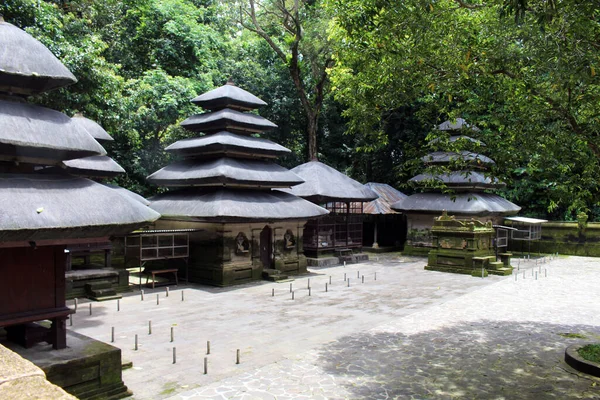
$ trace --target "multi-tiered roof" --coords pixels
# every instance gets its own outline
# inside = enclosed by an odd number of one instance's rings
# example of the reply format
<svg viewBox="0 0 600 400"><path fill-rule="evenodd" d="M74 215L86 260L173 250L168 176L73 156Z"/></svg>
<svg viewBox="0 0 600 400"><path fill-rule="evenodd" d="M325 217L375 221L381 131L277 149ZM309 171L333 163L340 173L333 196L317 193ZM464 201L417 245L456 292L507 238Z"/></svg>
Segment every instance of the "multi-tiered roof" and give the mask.
<svg viewBox="0 0 600 400"><path fill-rule="evenodd" d="M127 196L93 181L61 172L49 173L47 167L62 167L71 160L84 157L105 156L106 152L90 133L65 114L26 102L27 96L62 87L76 82L75 78L68 70L46 47L26 33L0 18L0 133L0 216L0 240L5 242L14 241L58 241L105 236L126 233L158 218L158 214Z"/></svg>
<svg viewBox="0 0 600 400"><path fill-rule="evenodd" d="M469 151L436 151L423 157L422 161L428 166L444 165L452 168L454 163L461 164L462 168L446 173L424 173L413 177L410 181L419 184L435 181L454 191L453 195L441 193L440 189L415 194L393 204L391 208L409 213L411 212L440 214L445 210L450 214L474 216L500 216L516 214L520 210L518 206L495 194L486 192L486 190L504 187L504 183L487 175L486 171L495 162L484 155ZM479 132L478 128L468 124L462 118L458 118L455 122L447 121L438 126L438 130L450 132L449 142L464 141L468 144L485 145L479 141L463 133L471 134Z"/></svg>
<svg viewBox="0 0 600 400"><path fill-rule="evenodd" d="M291 151L266 139L250 136L275 128L275 124L260 116L248 112L266 104L254 95L229 83L197 97L191 101L209 111L191 116L180 124L186 129L195 132L203 132L205 135L179 141L167 147L167 151L179 156L179 160L150 175L148 181L157 185L171 188L169 192L151 198L151 207L162 214L164 218L174 217L200 221L204 220L235 221L297 219L304 219L326 214L326 210L291 194L271 189L287 188L304 182L300 177L273 162L278 157Z"/></svg>

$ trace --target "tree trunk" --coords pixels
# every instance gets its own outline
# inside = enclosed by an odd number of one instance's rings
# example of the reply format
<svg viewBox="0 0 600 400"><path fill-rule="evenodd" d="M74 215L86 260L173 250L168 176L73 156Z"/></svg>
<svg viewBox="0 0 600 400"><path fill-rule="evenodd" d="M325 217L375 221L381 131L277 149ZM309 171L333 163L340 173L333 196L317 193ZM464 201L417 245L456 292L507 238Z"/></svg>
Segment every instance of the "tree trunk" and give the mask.
<svg viewBox="0 0 600 400"><path fill-rule="evenodd" d="M307 113L308 120L307 129L308 157L309 161L314 161L318 160L317 135L317 131L318 127L317 122L318 118L318 114L314 113Z"/></svg>

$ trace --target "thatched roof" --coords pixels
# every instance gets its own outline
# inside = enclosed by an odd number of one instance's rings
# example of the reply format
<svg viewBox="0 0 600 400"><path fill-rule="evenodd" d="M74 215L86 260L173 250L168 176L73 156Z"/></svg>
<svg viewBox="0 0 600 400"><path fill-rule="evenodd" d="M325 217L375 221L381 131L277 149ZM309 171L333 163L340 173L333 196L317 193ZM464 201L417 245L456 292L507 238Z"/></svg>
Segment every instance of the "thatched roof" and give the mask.
<svg viewBox="0 0 600 400"><path fill-rule="evenodd" d="M415 213L440 214L445 210L451 215L457 214L461 215L484 216L503 216L516 214L522 208L501 197L494 194L468 192L470 193L458 193L454 195L438 193L421 193L412 195L391 205L393 209L407 213Z"/></svg>
<svg viewBox="0 0 600 400"><path fill-rule="evenodd" d="M78 113L73 116L72 119L76 126L88 132L92 137L98 141L112 141L114 140L99 124L94 121L84 117L82 114Z"/></svg>
<svg viewBox="0 0 600 400"><path fill-rule="evenodd" d="M296 167L291 170L306 182L289 189L285 189L285 191L319 204L335 201L370 201L379 197L373 191L342 173L318 161L311 161Z"/></svg>
<svg viewBox="0 0 600 400"><path fill-rule="evenodd" d="M216 110L226 108L241 110L251 110L266 105L266 103L254 95L236 86L232 83L229 83L218 88L205 93L193 99L192 102L208 110Z"/></svg>
<svg viewBox="0 0 600 400"><path fill-rule="evenodd" d="M225 188L213 189L181 189L158 195L150 199L152 208L161 214L163 218L172 218L205 221L221 221L225 222L242 221L262 221L304 219L325 215L328 211L308 201L278 190L249 190Z"/></svg>
<svg viewBox="0 0 600 400"><path fill-rule="evenodd" d="M406 195L387 184L371 182L363 185L376 193L379 197L372 201L363 204L363 214L395 214L398 213L391 208L391 204L395 203L407 197Z"/></svg>
<svg viewBox="0 0 600 400"><path fill-rule="evenodd" d="M147 200L147 199L140 195L134 192L124 188L117 185L111 184L103 183L101 184L111 189L116 191L122 195L128 196L133 199L141 203L146 206L150 206L150 201Z"/></svg>
<svg viewBox="0 0 600 400"><path fill-rule="evenodd" d="M56 165L63 160L85 157L95 155L106 155L105 151L99 143L85 131L77 127L67 115L50 109L18 101L8 101L4 98L0 98L0 160L51 165Z"/></svg>
<svg viewBox="0 0 600 400"><path fill-rule="evenodd" d="M475 143L480 146L487 146L483 142L477 139L475 139L469 136L463 135L454 135L456 136L451 136L450 135L449 140L451 143L455 142L459 140L466 140ZM440 141L440 138L435 138L429 143L435 143Z"/></svg>
<svg viewBox="0 0 600 400"><path fill-rule="evenodd" d="M456 130L470 130L475 132L479 132L481 130L475 126L469 124L462 118L456 118L456 120L448 120L444 122L436 127L440 130L444 131L451 130L449 131Z"/></svg>
<svg viewBox="0 0 600 400"><path fill-rule="evenodd" d="M224 131L222 130L243 133L256 133L271 130L278 126L265 118L255 114L245 113L227 108L217 111L194 115L181 122L181 126L190 131L213 132Z"/></svg>
<svg viewBox="0 0 600 400"><path fill-rule="evenodd" d="M0 241L27 241L97 237L124 234L158 219L160 215L141 203L112 189L87 179L61 175L23 174L0 174Z"/></svg>
<svg viewBox="0 0 600 400"><path fill-rule="evenodd" d="M292 172L272 162L263 160L237 159L224 157L215 159L201 160L185 160L171 164L150 175L147 180L155 185L172 187L181 186L197 186L216 185L261 187L274 188L288 187L302 183L302 179Z"/></svg>
<svg viewBox="0 0 600 400"><path fill-rule="evenodd" d="M75 77L44 45L24 31L7 22L0 18L0 91L12 93L27 94L38 93L69 85L78 81Z"/></svg>
<svg viewBox="0 0 600 400"><path fill-rule="evenodd" d="M178 154L187 157L200 155L219 154L241 154L249 156L264 157L275 157L287 154L292 151L282 146L267 139L239 135L225 131L221 131L216 133L194 138L181 140L174 143L166 148L166 151Z"/></svg>
<svg viewBox="0 0 600 400"><path fill-rule="evenodd" d="M105 178L113 177L126 172L123 168L111 158L107 156L91 156L88 157L64 161L62 166L70 173L80 176L89 177L107 177Z"/></svg>
<svg viewBox="0 0 600 400"><path fill-rule="evenodd" d="M410 182L420 183L430 180L434 180L445 183L443 184L454 189L481 190L504 187L505 183L500 181L496 178L490 177L481 172L475 171L454 171L449 173L436 175L429 173L420 174L410 179Z"/></svg>
<svg viewBox="0 0 600 400"><path fill-rule="evenodd" d="M496 164L493 160L484 155L467 151L455 152L450 152L439 151L435 152L432 152L421 158L422 161L428 164L446 164L458 160L469 161L476 165L483 164Z"/></svg>

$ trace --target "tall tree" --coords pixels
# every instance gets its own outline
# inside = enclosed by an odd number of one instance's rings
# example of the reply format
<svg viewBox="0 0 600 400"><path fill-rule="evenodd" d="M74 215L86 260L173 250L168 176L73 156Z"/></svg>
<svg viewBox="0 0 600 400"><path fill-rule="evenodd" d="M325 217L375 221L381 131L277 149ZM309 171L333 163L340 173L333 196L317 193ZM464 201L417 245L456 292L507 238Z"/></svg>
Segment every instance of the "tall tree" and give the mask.
<svg viewBox="0 0 600 400"><path fill-rule="evenodd" d="M255 33L265 40L277 55L280 61L286 65L300 100L306 119L306 131L308 147L308 159L313 160L318 158L317 136L319 117L323 107L328 81L327 69L333 65L330 44L326 33L329 19L320 0L245 0L237 2L239 23L245 28Z"/></svg>

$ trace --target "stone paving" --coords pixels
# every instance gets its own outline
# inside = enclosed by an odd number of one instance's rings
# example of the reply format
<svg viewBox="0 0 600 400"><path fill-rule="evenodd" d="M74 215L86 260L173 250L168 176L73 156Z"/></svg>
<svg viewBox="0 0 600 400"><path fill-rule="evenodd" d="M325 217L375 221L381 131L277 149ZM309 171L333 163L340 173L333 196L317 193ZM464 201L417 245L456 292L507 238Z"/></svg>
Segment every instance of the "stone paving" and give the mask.
<svg viewBox="0 0 600 400"><path fill-rule="evenodd" d="M600 380L576 372L564 363L564 349L570 344L600 339L600 259L573 257L556 259L539 265L532 261L521 263L518 276L481 278L422 270L425 260L396 257L360 264L316 270L308 277L293 281L295 299L291 300L288 283L262 283L233 288L186 287L184 302L180 297L181 287L165 297L164 290L147 291L143 303L138 294L120 300L121 311L117 312L113 303L94 303L94 316L87 315L85 307L76 314L73 330L110 342L110 326L116 326L116 345L123 349L124 358L133 362L135 368L124 371L124 379L137 399L441 399L551 399L600 398ZM140 339L139 351L133 350L133 336L136 332ZM203 358L208 357L209 374L203 375ZM235 349L241 349L241 364L235 365ZM177 364L172 364L172 346L177 346ZM168 329L175 326L175 341L170 343ZM326 294L324 286L330 275L333 282ZM206 340L211 340L211 355L206 355ZM148 336L147 325L152 318L153 333ZM345 273L351 279L349 288L343 278ZM156 292L160 297L160 304L156 306ZM583 335L588 339L576 338L573 334ZM311 297L307 295L310 277Z"/></svg>

